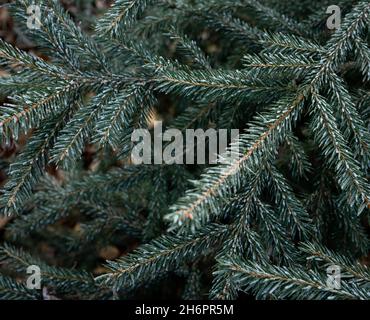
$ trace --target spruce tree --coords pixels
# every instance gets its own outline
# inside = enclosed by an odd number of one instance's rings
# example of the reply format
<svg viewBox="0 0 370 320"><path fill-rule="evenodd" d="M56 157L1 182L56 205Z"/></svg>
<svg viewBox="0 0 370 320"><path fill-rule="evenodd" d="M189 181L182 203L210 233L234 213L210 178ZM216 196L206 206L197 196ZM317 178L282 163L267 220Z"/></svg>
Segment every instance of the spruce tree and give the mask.
<svg viewBox="0 0 370 320"><path fill-rule="evenodd" d="M0 194L0 299L45 299L51 295L59 299L117 299L177 296L184 299L234 299L248 295L257 299L370 299L369 241L370 183L370 5L369 1L338 0L341 23L332 29L327 23L332 17L327 11L332 1L222 0L115 0L107 10L97 9L92 1L74 1L77 7L90 8L96 15L81 14L54 0L15 0L5 5L21 35L32 45L33 50L24 50L0 39L0 94L4 102L0 107L1 150L17 149L10 157L3 151L0 167L7 175ZM131 159L133 145L131 138L136 129L153 129L153 120L162 120L166 129L240 129L240 135L228 147L239 146L238 158L213 164L134 164ZM39 266L41 273L41 289L32 289L27 284L29 266ZM330 285L327 279L333 279L332 268L340 271L340 285Z"/></svg>

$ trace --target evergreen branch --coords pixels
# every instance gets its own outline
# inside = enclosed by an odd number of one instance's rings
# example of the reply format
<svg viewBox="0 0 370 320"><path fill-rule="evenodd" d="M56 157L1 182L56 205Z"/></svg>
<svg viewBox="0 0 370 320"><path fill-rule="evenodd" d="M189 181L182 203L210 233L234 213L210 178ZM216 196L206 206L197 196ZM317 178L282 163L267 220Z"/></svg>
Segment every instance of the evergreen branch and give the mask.
<svg viewBox="0 0 370 320"><path fill-rule="evenodd" d="M241 20L228 13L220 13L216 11L215 12L205 13L199 13L206 21L208 26L218 32L226 38L236 41L240 43L248 43L254 47L258 47L255 43L258 38L262 36L263 32L257 28L253 27Z"/></svg>
<svg viewBox="0 0 370 320"><path fill-rule="evenodd" d="M37 291L28 289L27 290L26 286L13 280L12 278L4 276L0 276L0 300L38 300L40 299L40 295Z"/></svg>
<svg viewBox="0 0 370 320"><path fill-rule="evenodd" d="M32 188L43 173L47 161L46 156L47 151L54 142L56 136L63 126L74 110L66 107L65 110L45 123L43 128L36 130L30 139L26 148L17 161L10 166L10 178L5 186L1 200L1 204L4 208L4 215L10 215L13 213L18 213L26 199L30 196Z"/></svg>
<svg viewBox="0 0 370 320"><path fill-rule="evenodd" d="M0 58L5 59L12 63L19 64L30 69L40 73L48 75L57 79L61 79L66 80L68 79L68 75L64 71L64 70L53 65L47 63L40 58L20 50L12 46L1 39L0 40Z"/></svg>
<svg viewBox="0 0 370 320"><path fill-rule="evenodd" d="M101 147L105 147L107 144L111 145L116 150L122 142L116 138L120 136L121 130L132 126L132 121L140 108L142 116L149 113L151 105L155 99L149 95L143 99L144 91L141 87L131 88L116 95L103 109L95 125L95 132L92 138L93 142L98 143Z"/></svg>
<svg viewBox="0 0 370 320"><path fill-rule="evenodd" d="M289 130L291 125L291 121L297 118L296 108L304 101L304 95L299 95L293 100L293 104L289 106L291 99L281 100L271 111L257 117L255 121L255 125L249 129L250 134L245 134L240 136L239 141L235 143L240 146L247 145L238 160L234 161L229 165L220 166L211 169L204 175L202 180L197 185L198 189L201 193L188 192L188 195L178 201L177 205L172 207L173 213L167 215L167 219L172 221L174 225L185 223L188 219L193 220L197 223L199 218L195 218L195 213L199 213L203 217L200 221L206 218L207 213L206 208L217 208L217 197L225 197L233 192L233 187L229 187L230 182L235 186L240 185L240 171L248 168L249 164L253 164L256 158L256 154L260 155L269 148L270 145L277 145L283 130ZM267 122L265 116L269 117Z"/></svg>
<svg viewBox="0 0 370 320"><path fill-rule="evenodd" d="M217 225L209 225L203 232L190 236L185 237L167 236L160 237L141 247L136 251L116 261L108 261L108 268L112 271L95 279L100 283L120 289L121 288L128 289L135 286L136 280L144 281L143 277L148 280L159 272L169 271L179 265L179 261L189 260L193 259L210 250L214 250L217 245L223 240L227 230L225 226Z"/></svg>
<svg viewBox="0 0 370 320"><path fill-rule="evenodd" d="M306 97L315 92L323 83L329 70L335 69L342 57L340 53L345 50L349 43L362 27L370 9L370 5L366 3L360 3L343 23L343 27L335 33L324 57L322 58L318 69L313 71L307 75L307 79L295 97L288 102L284 101L265 116L271 118L271 114L277 114L277 118L269 121L266 127L266 117L257 118L255 122L264 123L250 128L251 136L241 136L238 143L243 144L243 140L253 140L249 147L242 151L242 156L229 166L213 169L204 175L202 180L197 183L197 192L192 191L188 192L188 196L179 200L177 205L172 207L172 212L166 216L174 226L181 225L186 222L192 224L207 220L208 210L218 209L217 198L221 196L225 197L234 191L227 185L230 178L236 187L239 183L239 174L242 169L248 167L247 162L253 163L253 156L257 153L269 149L269 146L276 146L280 140L292 126L292 120L296 119ZM355 189L361 196L367 204L367 188L363 181L357 181L356 176L362 176L355 164L342 162L347 159L340 158L344 172L349 168L348 173L351 182L355 185L351 190ZM342 187L346 190L348 182L339 177ZM323 129L316 126L315 131ZM324 118L329 114L321 113ZM353 166L354 173L348 166ZM200 214L201 218L194 216ZM355 195L351 194L352 200ZM316 124L321 123L317 120Z"/></svg>
<svg viewBox="0 0 370 320"><path fill-rule="evenodd" d="M82 153L86 139L89 137L98 117L103 107L110 102L114 98L115 94L112 89L106 89L93 98L90 104L80 109L76 114L69 122L61 132L51 152L51 158L50 162L67 169L71 167Z"/></svg>
<svg viewBox="0 0 370 320"><path fill-rule="evenodd" d="M340 129L343 133L345 139L350 142L354 149L355 153L355 157L359 159L361 166L366 169L369 165L370 157L370 134L363 121L353 102L353 100L344 84L343 80L337 77L332 77L330 80L330 92L336 103L334 104L339 110L340 115L343 119Z"/></svg>
<svg viewBox="0 0 370 320"><path fill-rule="evenodd" d="M192 66L194 67L198 66L202 68L210 69L211 67L210 63L204 53L199 47L196 42L192 40L187 36L181 33L174 28L171 28L168 34L172 40L176 41L176 50L179 54L185 58L187 58L192 62Z"/></svg>
<svg viewBox="0 0 370 320"><path fill-rule="evenodd" d="M75 291L88 292L92 290L96 290L93 278L90 274L84 271L78 271L76 270L50 266L20 249L16 249L16 248L5 243L0 249L0 260L13 268L22 275L26 275L26 269L31 265L36 265L40 267L42 280L46 285L54 286L63 291L69 292L70 290Z"/></svg>
<svg viewBox="0 0 370 320"><path fill-rule="evenodd" d="M303 178L307 179L309 173L313 172L313 168L305 151L302 145L296 136L292 134L288 134L285 141L291 153L289 165L293 176L297 178Z"/></svg>
<svg viewBox="0 0 370 320"><path fill-rule="evenodd" d="M148 0L116 0L106 14L101 18L99 20L96 27L96 32L103 32L103 34L108 34L112 37L117 37L122 33L124 29L129 27L135 22L136 18L142 14L145 9L152 1Z"/></svg>
<svg viewBox="0 0 370 320"><path fill-rule="evenodd" d="M280 92L293 90L289 86L275 82L268 85L258 80L250 81L247 76L243 71L193 71L187 71L179 70L175 72L171 71L163 70L157 78L153 80L155 88L161 92L179 94L185 97L190 97L194 96L202 100L213 101L222 99L224 102L231 103L255 97L267 92Z"/></svg>
<svg viewBox="0 0 370 320"><path fill-rule="evenodd" d="M18 23L23 32L29 36L47 51L48 56L53 60L59 62L64 68L68 66L76 73L80 73L81 65L88 61L92 62L107 71L107 61L101 49L94 40L82 31L58 1L48 0L38 1L36 4L40 9L42 20L40 24L40 28L35 31L24 28L25 22L29 17L27 10L30 6L35 4L34 0L16 0L10 4L9 9L11 13Z"/></svg>
<svg viewBox="0 0 370 320"><path fill-rule="evenodd" d="M313 231L310 217L303 205L296 197L292 189L287 182L284 176L273 165L266 163L266 174L268 175L267 184L272 190L271 194L272 194L275 201L276 210L281 217L282 223L286 224L291 231L293 236L297 233L301 235L306 239Z"/></svg>
<svg viewBox="0 0 370 320"><path fill-rule="evenodd" d="M271 296L274 298L285 299L289 298L296 299L307 299L307 291L310 292L309 299L358 299L367 300L369 296L368 292L357 285L353 283L349 284L343 283L341 289L335 289L327 286L324 276L311 270L305 271L298 266L288 268L269 265L231 258L218 261L221 265L219 270L216 274L227 275L232 272L233 281L240 288L244 290L253 292L258 299L265 299Z"/></svg>
<svg viewBox="0 0 370 320"><path fill-rule="evenodd" d="M343 191L347 192L347 200L350 206L356 205L360 214L367 205L370 209L370 201L369 196L370 192L370 188L364 177L356 160L353 158L344 138L338 128L330 105L326 102L324 98L316 94L313 94L311 112L313 119L311 125L313 131L316 139L324 154L329 164L335 168L338 182Z"/></svg>
<svg viewBox="0 0 370 320"><path fill-rule="evenodd" d="M259 230L263 238L270 253L270 255L276 259L283 259L289 264L293 263L293 259L295 255L295 249L289 240L290 238L283 225L279 220L271 206L257 199L256 199L255 203L257 220L260 226Z"/></svg>
<svg viewBox="0 0 370 320"><path fill-rule="evenodd" d="M39 126L42 120L43 120L54 111L60 110L67 100L80 88L80 83L72 82L67 85L59 88L51 88L48 90L44 90L45 92L41 94L35 92L32 96L24 95L21 97L13 97L14 103L5 105L2 109L2 113L0 117L0 131L5 142L9 141L10 137L18 138L19 133L26 132L30 129Z"/></svg>
<svg viewBox="0 0 370 320"><path fill-rule="evenodd" d="M355 41L355 50L357 57L358 62L357 62L362 73L364 78L364 81L369 81L370 79L370 49L366 43L367 42L365 42L358 38L356 38Z"/></svg>
<svg viewBox="0 0 370 320"><path fill-rule="evenodd" d="M259 40L259 43L268 47L263 51L267 53L270 52L284 54L297 54L309 56L314 56L318 54L325 54L325 49L318 44L307 39L294 35L287 34L283 33L265 33L267 34L262 34Z"/></svg>
<svg viewBox="0 0 370 320"><path fill-rule="evenodd" d="M363 282L369 286L370 284L370 270L365 265L361 264L357 261L354 261L342 255L340 255L317 243L302 243L300 250L310 255L307 259L312 260L322 261L328 265L338 265L343 270L356 279L356 281L360 281Z"/></svg>
<svg viewBox="0 0 370 320"><path fill-rule="evenodd" d="M61 299L103 299L140 298L145 288L144 296L159 292L154 286L166 285L171 276L185 278L185 291L171 286L164 291L191 297L201 297L209 288L209 267L216 261L209 298L236 299L242 290L257 299L369 299L370 277L367 265L370 198L369 171L370 118L369 67L369 28L370 6L369 1L338 0L342 12L348 12L335 32L326 29L327 14L309 0L302 0L299 6L288 1L216 0L118 0L100 17L101 8L92 0L75 2L72 7L58 1L14 0L8 7L13 18L17 44L25 45L25 52L0 40L0 93L6 100L0 111L0 184L4 185L0 198L0 207L9 217L0 218L0 233L17 244L23 244L51 260L53 266L7 244L0 248L0 299L52 299L54 294ZM193 165L131 165L132 135L135 129L151 128L156 120L163 120L167 129L242 129L237 141L228 139L227 153L219 155L219 163L209 166ZM22 282L31 263L40 266L43 292L29 291ZM340 267L340 287L328 273L330 265ZM31 30L26 21L30 18L40 19L40 29ZM41 9L41 18L27 13L33 3ZM106 266L96 267L97 259L108 259ZM68 268L80 264L86 271ZM313 15L300 23L307 14Z"/></svg>
<svg viewBox="0 0 370 320"><path fill-rule="evenodd" d="M298 33L299 34L303 32L300 25L297 22L272 8L260 3L259 1L249 0L244 0L239 2L243 5L241 6L247 5L254 9L261 20L261 23L267 23L271 28L273 27L282 28L293 33L294 34Z"/></svg>
<svg viewBox="0 0 370 320"><path fill-rule="evenodd" d="M263 75L265 74L269 76L280 76L283 74L289 74L289 76L299 76L302 72L314 67L316 64L315 62L303 56L292 55L288 55L265 53L261 53L258 55L245 55L243 59L244 61L243 65L245 69L251 72L254 76Z"/></svg>

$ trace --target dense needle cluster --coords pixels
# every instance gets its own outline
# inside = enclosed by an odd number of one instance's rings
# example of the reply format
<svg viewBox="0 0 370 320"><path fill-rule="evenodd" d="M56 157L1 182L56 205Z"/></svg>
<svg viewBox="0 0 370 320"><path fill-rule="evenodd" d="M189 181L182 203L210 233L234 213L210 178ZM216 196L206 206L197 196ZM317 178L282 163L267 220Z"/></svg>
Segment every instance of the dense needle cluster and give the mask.
<svg viewBox="0 0 370 320"><path fill-rule="evenodd" d="M185 299L234 299L246 293L258 299L370 299L370 271L368 267L370 194L370 3L366 1L337 0L342 16L340 28L328 30L326 9L332 1L222 0L115 0L104 13L81 23L78 14L69 12L57 0L13 0L8 9L20 31L35 46L37 55L0 40L0 64L3 72L0 78L0 93L5 102L0 107L1 145L5 148L23 139L26 143L13 157L0 159L0 168L8 173L0 194L0 212L6 221L0 249L0 299L45 299L45 290L59 299L120 299L147 296L154 292L173 292ZM231 162L212 165L133 165L130 159L132 149L131 136L135 129L152 128L153 120L162 120L166 128L189 129L239 129L239 156ZM26 284L27 267L31 265L40 266L43 290L29 289ZM37 4L41 10L40 28L29 28L27 7ZM338 266L341 272L340 287L328 285L327 266ZM104 262L98 254L106 246L120 248L117 257ZM85 159L89 149L93 150L90 162Z"/></svg>

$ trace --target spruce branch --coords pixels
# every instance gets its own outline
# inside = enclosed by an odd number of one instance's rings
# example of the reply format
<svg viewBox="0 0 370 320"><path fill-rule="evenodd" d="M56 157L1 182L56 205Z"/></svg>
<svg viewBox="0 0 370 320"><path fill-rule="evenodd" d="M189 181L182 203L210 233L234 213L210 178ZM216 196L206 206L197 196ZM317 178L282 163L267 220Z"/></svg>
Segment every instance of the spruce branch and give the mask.
<svg viewBox="0 0 370 320"><path fill-rule="evenodd" d="M14 213L18 213L23 204L30 196L33 186L38 182L44 171L47 161L47 152L54 142L57 135L63 127L68 118L70 118L75 110L72 108L65 107L63 111L52 118L44 124L43 128L40 128L34 132L32 137L29 139L27 147L19 157L16 162L12 163L9 170L10 178L8 182L4 187L3 193L1 199L1 205L4 209L4 215L10 215Z"/></svg>
<svg viewBox="0 0 370 320"><path fill-rule="evenodd" d="M229 258L218 261L222 266L222 270L215 273L220 277L227 275L228 270L232 272L232 278L237 287L242 288L242 290L250 290L260 299L274 298L285 299L289 298L298 299L316 299L320 300L325 299L356 299L367 300L369 297L369 292L354 283L348 284L343 281L341 289L334 289L326 285L326 276L312 270L304 271L299 266L291 267L281 267L240 260L240 259ZM307 296L306 291L310 292Z"/></svg>
<svg viewBox="0 0 370 320"><path fill-rule="evenodd" d="M113 37L118 37L125 29L130 27L134 23L138 16L142 14L145 9L152 1L144 0L116 0L110 9L98 22L96 27L96 31L111 35Z"/></svg>
<svg viewBox="0 0 370 320"><path fill-rule="evenodd" d="M43 283L47 285L55 286L63 291L78 290L87 292L92 290L96 290L92 276L88 272L51 266L48 265L39 259L34 257L20 249L18 249L5 243L0 249L0 261L9 266L11 266L21 274L19 275L25 276L28 266L32 265L36 265L40 267Z"/></svg>
<svg viewBox="0 0 370 320"><path fill-rule="evenodd" d="M172 207L172 212L166 216L174 226L184 224L199 224L207 220L208 210L212 211L218 208L217 197L225 197L232 192L227 186L228 179L234 179L234 185L238 185L240 171L244 168L249 160L253 163L255 152L262 152L271 146L279 144L281 136L285 136L292 126L292 122L296 119L303 106L304 101L311 95L313 100L317 97L316 93L326 80L329 70L336 69L339 63L347 52L351 41L361 30L364 26L364 22L370 12L370 5L366 3L360 3L345 20L341 29L337 31L327 45L327 50L321 59L320 65L307 75L303 86L300 87L296 96L288 102L282 101L280 106L270 111L266 117L270 117L267 127L265 117L257 118L255 122L264 123L250 129L251 135L243 136L238 140L243 146L243 139L255 138L251 144L242 152L242 156L229 166L211 170L212 175L206 173L197 186L197 192L191 191L188 197L179 200L178 205ZM358 167L352 160L347 161L348 152L345 151L340 159L342 166L342 170L347 171L349 180L338 177L343 188L349 188L351 194L350 203L359 205L359 213L369 203L367 195L367 186ZM329 115L321 110L321 115L326 118ZM276 120L271 119L271 114L277 114ZM344 140L339 143L344 147ZM196 214L201 214L201 218L196 217ZM362 203L357 200L359 195ZM323 128L316 127L317 131Z"/></svg>
<svg viewBox="0 0 370 320"><path fill-rule="evenodd" d="M37 291L33 290L27 289L25 285L22 284L17 282L13 279L9 277L4 276L0 276L0 299L3 300L38 300L41 298L39 293Z"/></svg>
<svg viewBox="0 0 370 320"><path fill-rule="evenodd" d="M162 236L141 247L136 251L116 261L108 261L107 267L112 271L99 277L95 280L104 285L112 286L117 289L123 288L127 290L134 286L137 279L144 280L143 278L150 280L157 272L168 271L177 267L180 261L189 260L193 259L210 250L214 250L217 244L221 243L227 231L227 227L220 225L210 225L203 232L190 236L180 238L175 236Z"/></svg>

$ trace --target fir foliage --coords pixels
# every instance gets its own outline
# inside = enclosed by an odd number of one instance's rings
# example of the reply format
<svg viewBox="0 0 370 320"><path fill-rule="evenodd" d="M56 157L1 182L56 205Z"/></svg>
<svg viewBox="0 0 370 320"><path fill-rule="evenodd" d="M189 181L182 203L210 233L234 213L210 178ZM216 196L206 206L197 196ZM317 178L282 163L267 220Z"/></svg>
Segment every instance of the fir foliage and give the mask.
<svg viewBox="0 0 370 320"><path fill-rule="evenodd" d="M5 102L0 107L0 132L2 149L17 144L17 155L0 160L0 169L8 172L0 194L1 216L7 221L0 251L0 299L44 299L43 293L26 287L27 266L40 266L43 286L62 299L121 299L141 296L140 288L166 287L168 279L182 278L182 298L236 299L243 292L258 299L370 299L369 242L370 178L370 4L366 1L340 1L343 16L340 28L330 31L325 26L329 1L317 3L267 0L198 0L115 0L110 8L91 20L72 12L56 0L13 0L8 7L16 25L36 50L27 52L0 39L0 65L5 75L0 77L0 93ZM230 162L219 161L216 165L135 165L130 161L131 135L135 129L153 129L153 120L164 120L164 127L180 129L237 128L242 132L228 147L239 146L238 158ZM40 29L27 29L27 7L38 4L42 13ZM328 287L326 269L333 264L341 268L341 288ZM112 257L100 252L112 245L120 252ZM45 254L45 246L56 253L54 259Z"/></svg>

